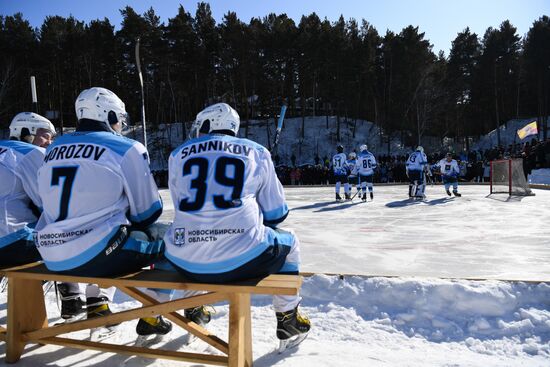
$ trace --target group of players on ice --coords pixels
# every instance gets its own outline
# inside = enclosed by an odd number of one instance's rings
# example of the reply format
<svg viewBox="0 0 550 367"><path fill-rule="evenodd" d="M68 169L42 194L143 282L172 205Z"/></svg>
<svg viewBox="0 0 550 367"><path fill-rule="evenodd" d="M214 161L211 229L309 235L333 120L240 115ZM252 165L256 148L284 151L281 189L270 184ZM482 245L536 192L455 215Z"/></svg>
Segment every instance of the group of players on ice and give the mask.
<svg viewBox="0 0 550 367"><path fill-rule="evenodd" d="M192 128L191 138L173 151L169 159L169 190L176 210L171 224L156 222L163 210L163 204L150 170L148 151L142 144L120 135L127 118L125 105L116 94L104 88L94 87L81 92L75 103L78 124L75 132L55 138L55 128L49 120L35 113L23 112L16 115L10 126L10 140L0 140L0 269L41 260L51 271L74 276L107 277L131 273L154 264L156 269L178 272L193 282L227 283L279 273L298 274L300 265L300 245L295 233L276 228L289 214L282 186L276 175L269 151L255 142L237 137L240 121L238 113L224 102L209 106L198 114ZM61 283L58 287L61 300L61 317L67 321L108 315L115 288L103 289L91 284ZM296 345L304 339L310 329L310 320L299 312L300 296L273 296L280 351ZM140 319L136 325L139 345L171 332L172 324L159 315ZM212 308L203 306L185 310L185 316L193 322L204 325L210 321ZM147 292L161 302L171 299L174 293L152 289ZM97 338L112 334L114 325L104 330L94 330Z"/></svg>
<svg viewBox="0 0 550 367"><path fill-rule="evenodd" d="M341 202L340 190L343 182L344 186L344 196L345 200L352 200L356 195L360 197L363 202L367 202L367 197L366 193L368 188L370 199L374 200L373 183L374 172L377 167L377 163L375 157L368 149L367 145L364 144L360 146L358 155L354 152L349 153L347 158L342 145L337 145L337 152L332 159L332 164L335 180L335 194L337 202ZM416 199L425 199L426 175L431 175L431 170L422 146L418 146L415 151L410 154L406 162L406 174L409 179L409 197ZM452 157L452 153L448 152L446 157L436 164L436 174L441 175L447 195L451 196L450 186L453 186L453 195L459 197L462 195L458 191L458 179L460 171L457 161ZM353 196L351 194L352 186L355 182L357 191Z"/></svg>

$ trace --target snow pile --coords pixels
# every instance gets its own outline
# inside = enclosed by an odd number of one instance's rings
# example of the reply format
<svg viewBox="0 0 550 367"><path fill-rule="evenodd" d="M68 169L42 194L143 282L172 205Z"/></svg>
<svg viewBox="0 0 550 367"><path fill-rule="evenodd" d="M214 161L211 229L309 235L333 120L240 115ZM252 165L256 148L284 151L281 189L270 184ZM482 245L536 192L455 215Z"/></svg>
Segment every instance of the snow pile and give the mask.
<svg viewBox="0 0 550 367"><path fill-rule="evenodd" d="M546 169L541 169L533 170L531 174L529 175L528 180L530 184L539 184L550 185L550 169L548 168L544 168Z"/></svg>
<svg viewBox="0 0 550 367"><path fill-rule="evenodd" d="M550 359L550 285L543 283L511 283L495 281L477 281L404 278L368 278L353 276L343 278L337 276L317 275L304 279L302 309L311 319L314 328L300 347L280 355L276 353L275 321L270 296L253 296L253 342L255 366L290 366L295 367L318 366L424 366L428 365L493 366L548 366ZM20 362L19 366L35 366L53 363L60 366L118 365L133 366L158 366L187 365L173 362L65 349L52 346L39 347L33 346ZM186 346L186 333L176 326L167 340L156 347L196 352L213 351L200 340ZM228 305L215 305L216 311L208 329L222 337L227 334ZM107 342L131 345L135 337L134 329L136 321L122 323L118 333ZM134 301L117 291L113 308L118 310L137 305ZM48 315L56 322L58 313L53 291L47 295ZM0 321L6 322L6 307L0 309ZM0 359L5 352L5 343L0 344ZM84 332L72 333L81 339L87 336ZM5 302L6 294L1 293L0 301Z"/></svg>

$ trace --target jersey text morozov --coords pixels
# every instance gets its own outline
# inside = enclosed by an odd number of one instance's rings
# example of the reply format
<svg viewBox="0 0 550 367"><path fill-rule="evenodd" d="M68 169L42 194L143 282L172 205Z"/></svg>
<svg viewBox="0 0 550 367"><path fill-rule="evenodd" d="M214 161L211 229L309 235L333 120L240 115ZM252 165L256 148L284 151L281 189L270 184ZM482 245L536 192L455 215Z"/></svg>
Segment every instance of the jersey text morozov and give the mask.
<svg viewBox="0 0 550 367"><path fill-rule="evenodd" d="M162 205L157 188L150 171L147 151L141 143L112 133L102 132L78 132L60 137L47 149L43 164L38 173L39 193L43 200L44 211L36 227L37 232L36 245L48 268L52 270L68 270L83 265L105 250L122 225L146 226L154 222L162 213Z"/></svg>

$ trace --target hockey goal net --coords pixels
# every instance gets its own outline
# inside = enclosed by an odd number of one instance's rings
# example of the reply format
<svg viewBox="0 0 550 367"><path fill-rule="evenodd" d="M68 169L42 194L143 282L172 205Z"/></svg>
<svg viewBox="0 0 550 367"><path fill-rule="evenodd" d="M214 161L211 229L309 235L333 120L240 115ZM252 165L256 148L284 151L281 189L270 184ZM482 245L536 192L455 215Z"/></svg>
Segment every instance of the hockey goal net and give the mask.
<svg viewBox="0 0 550 367"><path fill-rule="evenodd" d="M490 194L506 193L511 196L514 195L520 196L533 195L528 183L525 177L523 169L523 159L506 159L502 160L491 161L490 178Z"/></svg>

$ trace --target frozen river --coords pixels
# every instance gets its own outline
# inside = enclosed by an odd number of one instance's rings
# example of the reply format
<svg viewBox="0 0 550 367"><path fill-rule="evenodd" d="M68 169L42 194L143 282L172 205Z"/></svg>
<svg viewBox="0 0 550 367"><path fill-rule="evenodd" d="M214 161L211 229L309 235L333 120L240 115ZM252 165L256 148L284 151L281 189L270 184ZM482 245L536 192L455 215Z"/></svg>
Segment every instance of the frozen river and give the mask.
<svg viewBox="0 0 550 367"><path fill-rule="evenodd" d="M334 189L330 187L288 187L285 191L291 212L281 228L293 228L300 239L302 247L302 272L372 275L383 276L408 276L550 281L550 191L534 190L536 196L510 199L505 195L488 196L489 186L465 185L460 187L463 198L448 198L441 186L427 187L427 201L412 201L407 199L407 186L376 186L374 201L363 203L356 197L353 202L334 203ZM165 206L162 220L171 221L173 210L168 190L161 191Z"/></svg>

